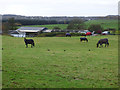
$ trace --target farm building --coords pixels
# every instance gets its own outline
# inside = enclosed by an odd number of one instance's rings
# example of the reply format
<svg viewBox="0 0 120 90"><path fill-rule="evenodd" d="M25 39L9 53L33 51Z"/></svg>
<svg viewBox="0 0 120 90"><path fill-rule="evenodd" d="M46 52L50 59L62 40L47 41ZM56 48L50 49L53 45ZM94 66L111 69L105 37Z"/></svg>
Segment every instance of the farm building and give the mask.
<svg viewBox="0 0 120 90"><path fill-rule="evenodd" d="M38 35L40 31L41 32L47 30L47 28L43 27L20 27L20 28L16 30L11 32L10 35L17 37L33 37Z"/></svg>
<svg viewBox="0 0 120 90"><path fill-rule="evenodd" d="M42 31L44 33L49 33L53 31L50 29Z"/></svg>

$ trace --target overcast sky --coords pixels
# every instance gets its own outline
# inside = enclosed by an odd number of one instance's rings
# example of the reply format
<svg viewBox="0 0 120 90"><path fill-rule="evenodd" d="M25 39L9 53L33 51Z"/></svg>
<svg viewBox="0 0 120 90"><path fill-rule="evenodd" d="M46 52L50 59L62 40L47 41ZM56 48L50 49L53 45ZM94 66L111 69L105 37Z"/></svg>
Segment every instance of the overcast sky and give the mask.
<svg viewBox="0 0 120 90"><path fill-rule="evenodd" d="M1 0L0 3L0 14L13 14L29 16L98 16L113 15L117 15L118 13L118 1L120 0Z"/></svg>

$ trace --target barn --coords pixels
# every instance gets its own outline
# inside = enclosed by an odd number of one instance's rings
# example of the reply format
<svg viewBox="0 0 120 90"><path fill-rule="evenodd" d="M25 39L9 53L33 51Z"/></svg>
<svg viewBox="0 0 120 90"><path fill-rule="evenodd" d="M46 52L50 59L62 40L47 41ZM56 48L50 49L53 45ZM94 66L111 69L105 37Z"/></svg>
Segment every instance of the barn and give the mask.
<svg viewBox="0 0 120 90"><path fill-rule="evenodd" d="M47 28L45 27L21 27L15 31L18 32L16 34L12 33L11 35L17 37L34 37L38 35L40 31L41 32L45 30L47 30Z"/></svg>

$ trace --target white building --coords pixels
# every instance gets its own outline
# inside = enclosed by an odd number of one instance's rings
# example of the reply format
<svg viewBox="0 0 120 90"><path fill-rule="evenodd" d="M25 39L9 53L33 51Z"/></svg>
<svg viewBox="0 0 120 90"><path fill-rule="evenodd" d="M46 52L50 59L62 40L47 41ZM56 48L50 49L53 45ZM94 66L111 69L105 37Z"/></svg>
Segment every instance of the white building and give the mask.
<svg viewBox="0 0 120 90"><path fill-rule="evenodd" d="M10 35L14 36L15 37L33 37L38 35L40 31L41 32L44 31L48 28L42 27L20 27L20 28L16 30L11 32Z"/></svg>

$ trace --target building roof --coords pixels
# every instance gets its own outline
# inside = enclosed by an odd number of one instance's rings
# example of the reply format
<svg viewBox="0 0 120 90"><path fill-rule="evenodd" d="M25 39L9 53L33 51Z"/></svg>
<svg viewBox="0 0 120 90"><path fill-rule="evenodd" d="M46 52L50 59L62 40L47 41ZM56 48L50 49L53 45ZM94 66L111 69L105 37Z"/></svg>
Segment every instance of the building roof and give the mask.
<svg viewBox="0 0 120 90"><path fill-rule="evenodd" d="M15 30L9 30L9 33L12 34L20 34Z"/></svg>
<svg viewBox="0 0 120 90"><path fill-rule="evenodd" d="M20 27L20 28L16 30L19 32L37 32L48 29L44 27Z"/></svg>

